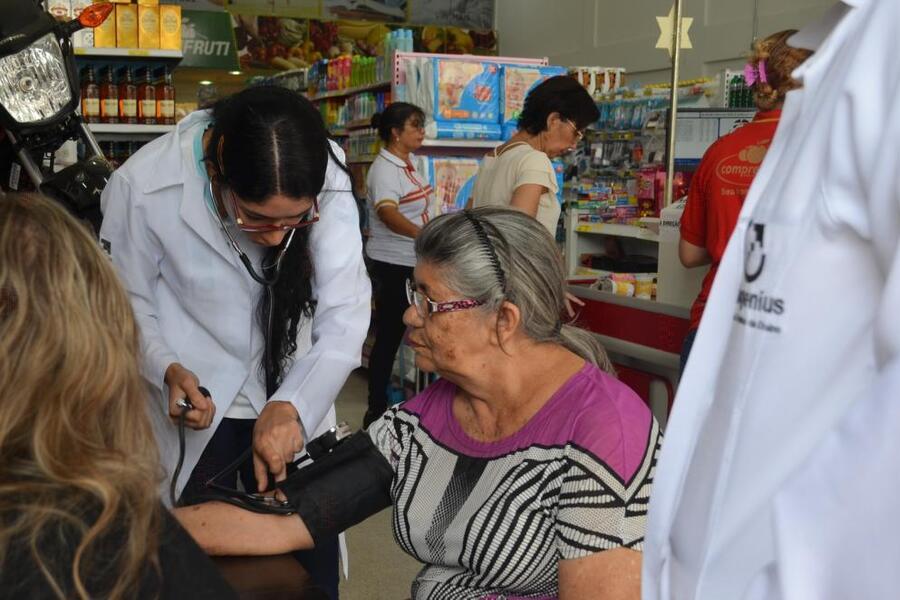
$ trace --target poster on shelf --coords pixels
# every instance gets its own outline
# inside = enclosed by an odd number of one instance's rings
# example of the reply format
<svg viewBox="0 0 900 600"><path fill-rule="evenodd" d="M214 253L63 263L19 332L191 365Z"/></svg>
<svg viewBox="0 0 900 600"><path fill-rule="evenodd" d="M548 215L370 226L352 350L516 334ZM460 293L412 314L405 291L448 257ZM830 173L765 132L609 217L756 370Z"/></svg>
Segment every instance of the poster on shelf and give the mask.
<svg viewBox="0 0 900 600"><path fill-rule="evenodd" d="M322 18L331 19L376 20L394 22L407 22L407 0L322 0Z"/></svg>
<svg viewBox="0 0 900 600"><path fill-rule="evenodd" d="M179 66L228 70L238 70L238 62L231 15L225 12L183 10L182 18L183 58Z"/></svg>
<svg viewBox="0 0 900 600"><path fill-rule="evenodd" d="M494 26L494 0L411 0L410 7L410 22L415 24L430 25L445 25L478 30L491 30Z"/></svg>

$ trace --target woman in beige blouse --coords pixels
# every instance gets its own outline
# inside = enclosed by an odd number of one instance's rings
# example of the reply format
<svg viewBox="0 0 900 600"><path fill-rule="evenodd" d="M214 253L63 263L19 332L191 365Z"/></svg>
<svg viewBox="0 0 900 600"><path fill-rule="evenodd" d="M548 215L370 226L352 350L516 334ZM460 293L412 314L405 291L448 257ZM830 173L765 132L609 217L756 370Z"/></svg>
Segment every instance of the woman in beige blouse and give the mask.
<svg viewBox="0 0 900 600"><path fill-rule="evenodd" d="M573 149L583 136L584 129L599 118L599 111L589 93L572 77L558 76L545 80L528 94L518 125L519 130L510 140L486 155L476 177L470 206L479 207L490 206L515 208L535 218L555 236L561 208L556 197L558 188L551 160Z"/></svg>

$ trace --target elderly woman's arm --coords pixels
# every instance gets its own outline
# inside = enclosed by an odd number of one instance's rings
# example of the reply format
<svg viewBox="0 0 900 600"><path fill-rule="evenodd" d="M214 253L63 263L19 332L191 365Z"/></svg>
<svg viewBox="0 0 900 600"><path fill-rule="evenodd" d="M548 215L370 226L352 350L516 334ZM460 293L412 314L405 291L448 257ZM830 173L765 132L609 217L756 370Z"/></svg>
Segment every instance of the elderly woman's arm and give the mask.
<svg viewBox="0 0 900 600"><path fill-rule="evenodd" d="M313 540L303 520L297 515L284 516L260 514L248 511L226 503L212 502L176 509L172 513L208 555L269 555L282 554L290 551L314 548Z"/></svg>
<svg viewBox="0 0 900 600"><path fill-rule="evenodd" d="M641 564L641 553L630 549L620 548L593 554L583 558L559 561L559 600L640 600Z"/></svg>

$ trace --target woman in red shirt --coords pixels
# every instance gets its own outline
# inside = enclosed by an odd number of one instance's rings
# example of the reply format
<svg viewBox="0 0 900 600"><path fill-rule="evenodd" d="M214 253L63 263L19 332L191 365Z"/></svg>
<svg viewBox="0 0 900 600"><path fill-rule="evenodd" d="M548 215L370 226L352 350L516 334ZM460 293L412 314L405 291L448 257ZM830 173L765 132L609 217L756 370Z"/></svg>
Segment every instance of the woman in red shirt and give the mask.
<svg viewBox="0 0 900 600"><path fill-rule="evenodd" d="M792 72L810 56L811 52L789 46L787 41L797 30L785 30L756 42L745 70L745 78L753 90L755 103L759 111L751 122L718 140L706 152L692 180L680 227L679 258L686 269L711 264L700 292L692 307L690 328L682 347L681 368L683 372L720 261L736 224L745 197L774 136L786 93L800 86L791 76Z"/></svg>

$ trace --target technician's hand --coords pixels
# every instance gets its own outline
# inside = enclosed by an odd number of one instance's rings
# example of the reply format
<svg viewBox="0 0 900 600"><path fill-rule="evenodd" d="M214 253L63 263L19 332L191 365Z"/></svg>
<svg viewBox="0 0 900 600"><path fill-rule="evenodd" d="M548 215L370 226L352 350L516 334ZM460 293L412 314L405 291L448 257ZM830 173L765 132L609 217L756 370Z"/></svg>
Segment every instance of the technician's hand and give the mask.
<svg viewBox="0 0 900 600"><path fill-rule="evenodd" d="M199 389L199 380L195 374L178 363L172 363L166 370L164 379L169 389L168 405L170 418L177 423L179 417L183 409L176 403L182 399L187 398L194 407L185 414L185 424L189 427L196 430L206 429L211 425L215 412L215 405L211 399L203 395Z"/></svg>
<svg viewBox="0 0 900 600"><path fill-rule="evenodd" d="M292 461L295 454L302 450L304 442L297 409L289 402L281 401L269 401L257 419L253 434L253 454L254 472L261 493L266 489L270 472L277 482L286 479L286 465Z"/></svg>

